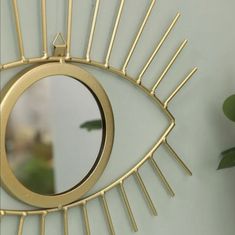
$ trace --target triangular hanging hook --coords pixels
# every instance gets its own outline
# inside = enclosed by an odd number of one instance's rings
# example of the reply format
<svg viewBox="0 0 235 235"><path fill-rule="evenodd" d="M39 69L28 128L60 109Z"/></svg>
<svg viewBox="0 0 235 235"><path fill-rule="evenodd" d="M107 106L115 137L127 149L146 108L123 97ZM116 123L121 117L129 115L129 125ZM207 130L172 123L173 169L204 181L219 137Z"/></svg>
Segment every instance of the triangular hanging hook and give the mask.
<svg viewBox="0 0 235 235"><path fill-rule="evenodd" d="M60 33L58 33L55 38L53 42L54 50L54 56L59 57L64 57L66 55L66 51L67 45L62 34Z"/></svg>

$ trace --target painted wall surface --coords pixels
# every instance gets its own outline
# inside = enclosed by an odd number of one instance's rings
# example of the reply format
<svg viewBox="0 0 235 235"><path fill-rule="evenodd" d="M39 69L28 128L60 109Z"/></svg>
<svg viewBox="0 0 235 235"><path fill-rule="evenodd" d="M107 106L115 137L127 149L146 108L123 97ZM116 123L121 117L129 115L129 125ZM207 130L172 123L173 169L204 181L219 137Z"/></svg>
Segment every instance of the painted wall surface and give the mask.
<svg viewBox="0 0 235 235"><path fill-rule="evenodd" d="M163 148L154 156L177 194L173 199L169 196L148 164L144 165L140 172L158 211L158 217L152 217L133 177L128 179L125 186L139 229L139 235L167 235L174 234L187 235L233 235L235 230L235 168L217 171L221 151L235 145L235 125L224 117L222 110L223 101L230 95L235 93L235 40L234 17L235 2L231 0L224 1L214 0L181 0L177 1L159 0L157 2L128 68L128 73L135 78L143 66L167 27L178 11L182 15L177 25L144 76L143 84L148 87L152 86L176 49L185 38L189 40L189 43L158 89L158 96L164 100L174 88L195 65L200 70L170 104L169 108L176 119L176 126L169 138L169 142L191 169L193 173L192 177L187 176ZM162 114L144 94L127 82L112 74L86 66L81 66L96 77L103 86L109 96L113 109L115 120L115 140L110 161L104 173L91 192L95 192L119 177L141 159L165 126L166 122ZM127 0L110 61L114 67L121 67L134 36L149 4L148 0ZM39 7L40 1L19 0L26 56L31 57L41 55L41 39ZM84 57L88 37L92 4L96 1L74 0L73 13L72 56ZM114 21L114 13L119 1L101 0L100 19L97 24L93 49L91 55L96 61L104 61L110 37L111 27ZM1 64L15 60L18 56L11 6L9 0L1 0ZM65 35L66 13L65 15L66 0L51 0L47 2L48 22L48 40L50 46L57 32L61 32ZM132 234L127 217L117 190L113 190L106 195L117 234ZM88 204L88 209L92 235L109 234L99 201L95 200ZM69 234L83 234L84 228L81 211L76 207L69 212ZM46 224L46 234L51 235L63 234L60 214L49 215ZM18 209L31 208L14 199L1 188L1 208ZM1 221L1 235L15 234L18 222L16 218ZM36 217L26 221L23 235L38 234L38 221ZM16 68L1 72L1 88L16 73L23 68Z"/></svg>

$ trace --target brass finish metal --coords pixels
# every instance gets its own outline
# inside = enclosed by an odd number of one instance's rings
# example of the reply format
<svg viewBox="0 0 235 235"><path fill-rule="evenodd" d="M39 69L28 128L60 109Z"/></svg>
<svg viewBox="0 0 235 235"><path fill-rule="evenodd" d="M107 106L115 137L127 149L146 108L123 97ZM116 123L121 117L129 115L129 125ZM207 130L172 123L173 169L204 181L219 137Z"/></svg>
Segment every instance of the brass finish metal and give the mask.
<svg viewBox="0 0 235 235"><path fill-rule="evenodd" d="M53 42L54 50L54 57L65 57L66 55L66 51L68 56L68 54L67 45L61 33L58 33L55 38ZM63 43L62 44L60 43L59 42L59 41ZM69 58L70 57L66 58L69 59Z"/></svg>
<svg viewBox="0 0 235 235"><path fill-rule="evenodd" d="M189 73L189 74L177 87L171 94L164 103L164 106L166 109L169 103L179 91L188 81L197 71L199 69L195 68Z"/></svg>
<svg viewBox="0 0 235 235"><path fill-rule="evenodd" d="M149 161L156 173L160 178L163 184L171 196L174 197L175 195L174 191L173 190L168 182L166 178L162 172L160 168L154 159L153 156L149 159Z"/></svg>
<svg viewBox="0 0 235 235"><path fill-rule="evenodd" d="M39 217L41 217L40 226L40 235L45 235L45 221L47 213L46 211Z"/></svg>
<svg viewBox="0 0 235 235"><path fill-rule="evenodd" d="M111 235L115 235L115 232L112 220L108 206L107 201L105 197L105 195L103 192L101 195L101 200L104 211L106 217L110 232Z"/></svg>
<svg viewBox="0 0 235 235"><path fill-rule="evenodd" d="M173 156L179 164L185 171L188 175L192 176L192 172L190 170L178 155L168 143L166 139L164 142L164 143L167 148L171 154L171 156Z"/></svg>
<svg viewBox="0 0 235 235"><path fill-rule="evenodd" d="M148 89L141 84L138 84L136 80L118 69L114 68L110 66L107 68L105 64L94 61L87 61L86 59L82 59L73 57L68 61L75 63L79 63L94 66L106 70L110 72L118 75L140 89L149 96L149 98L156 102L156 105L159 105L160 107L166 114L169 119L170 123L169 127L165 131L157 142L152 147L149 152L145 155L141 161L136 164L125 174L106 187L94 194L84 198L78 201L67 206L69 208L71 208L83 205L85 203L100 197L104 193L102 192L107 192L120 185L120 183L124 181L128 178L147 161L150 159L157 150L159 146L165 143L166 139L175 126L175 120L174 118L168 109L168 106L158 99L156 95L151 94L151 90ZM0 210L1 217L4 217L12 215L19 216L26 212L28 216L33 215L41 215L46 212L47 213L51 213L62 210L60 206L52 209L32 210L25 211L13 210L8 210L4 209ZM178 164L191 175L191 172L188 168L188 171L185 164L176 153L171 151ZM7 69L25 64L23 61L17 61L17 62L6 64L2 66L2 70ZM175 96L186 83L186 80L185 83L181 83L178 90L177 88L170 94L171 100ZM46 62L44 58L39 58L36 60L29 60L28 64L29 63L33 64ZM62 58L48 57L47 62L57 61L59 62ZM188 76L188 81L192 76ZM196 68L193 70L195 74ZM163 179L160 180L164 183ZM67 61L65 58L65 62Z"/></svg>
<svg viewBox="0 0 235 235"><path fill-rule="evenodd" d="M104 209L104 214L108 222L110 230L110 234L115 234L113 225L105 194L115 188L119 188L121 194L123 199L123 204L128 212L128 217L131 223L133 230L137 232L137 225L126 194L123 184L125 180L134 175L140 188L144 195L147 203L153 214L158 214L141 177L138 171L147 161L153 166L153 170L158 174L163 184L172 196L174 196L174 192L153 157L154 154L162 144L165 146L179 165L190 175L192 174L190 170L168 143L167 139L175 125L175 120L168 108L169 103L196 72L197 68L193 69L190 73L172 92L165 101L161 101L156 94L157 89L159 84L175 61L179 53L174 56L158 80L157 80L153 89L149 89L142 84L143 76L151 64L153 60L173 29L181 14L178 13L153 51L151 55L145 64L137 77L132 77L127 74L127 69L135 49L144 30L145 26L154 6L155 0L152 0L137 34L135 37L121 69L110 66L110 60L112 53L112 49L116 38L124 4L124 0L120 0L120 4L117 10L117 17L112 32L110 42L108 46L107 54L104 62L95 61L95 58L91 58L91 54L94 37L100 4L100 0L96 0L90 34L88 40L88 44L85 58L79 58L70 56L71 42L72 18L72 0L68 0L67 36L66 43L61 34L56 35L61 37L64 42L63 45L54 43L55 48L54 55L48 56L47 33L46 4L46 0L41 0L42 30L42 35L43 55L35 58L25 58L23 43L17 0L13 0L13 13L15 17L17 37L17 42L20 54L18 60L1 64L0 69L1 71L21 66L25 64L31 65L47 64L47 66L54 62L65 64L70 63L83 64L99 68L117 75L145 93L166 115L169 121L169 125L144 156L141 161L137 162L132 168L120 177L99 191L93 194L80 199L76 198L73 203L65 204L57 203L53 208L45 209L44 208L33 210L16 210L0 209L0 214L1 220L10 216L14 216L20 219L18 230L18 234L21 235L23 230L25 218L31 216L37 215L40 220L40 235L45 235L45 221L48 214L56 212L62 212L64 217L64 234L68 233L68 218L69 208L72 208L81 206L83 210L84 220L87 235L91 235L86 205L89 201L100 198ZM3 119L1 116L1 124L6 122L7 116L4 111ZM8 105L13 100L6 99L8 110L10 112ZM6 138L1 131L1 141ZM1 174L5 170L1 163ZM6 182L8 177L5 177L4 181ZM1 97L5 94L3 90ZM183 50L184 44L181 45Z"/></svg>
<svg viewBox="0 0 235 235"><path fill-rule="evenodd" d="M124 188L123 182L121 182L120 185L120 192L124 203L127 211L130 222L132 226L134 232L137 232L138 230L138 228L133 214L128 198L126 192Z"/></svg>
<svg viewBox="0 0 235 235"><path fill-rule="evenodd" d="M143 181L142 178L139 173L137 169L135 172L135 174L138 184L144 195L148 206L150 210L154 216L157 216L157 211L153 202L151 198Z"/></svg>
<svg viewBox="0 0 235 235"><path fill-rule="evenodd" d="M90 235L91 234L90 229L89 221L87 207L86 208L86 203L84 202L82 206L84 220L86 232L86 235Z"/></svg>
<svg viewBox="0 0 235 235"><path fill-rule="evenodd" d="M25 57L24 50L23 41L21 29L19 15L18 7L17 2L17 0L13 0L13 4L14 12L15 17L16 29L18 40L18 46L20 54L21 60L25 61Z"/></svg>
<svg viewBox="0 0 235 235"><path fill-rule="evenodd" d="M175 53L173 57L167 66L164 70L161 75L157 80L157 81L153 87L151 93L154 94L155 92L155 91L163 79L166 75L167 73L170 69L176 60L179 55L186 45L187 44L187 40L184 40L182 44L180 46L176 53Z"/></svg>
<svg viewBox="0 0 235 235"><path fill-rule="evenodd" d="M113 142L114 134L114 123L111 105L105 92L101 86L92 75L76 66L63 63L48 63L34 68L26 72L19 78L17 77L8 84L3 90L3 94L1 104L1 113L4 113L3 118L1 115L1 181L8 191L19 199L31 205L43 208L53 208L69 204L77 200L94 185L103 172L109 160ZM13 107L20 95L29 87L36 82L48 76L59 75L57 74L69 76L81 82L93 93L102 114L104 124L103 139L103 143L101 147L100 154L97 158L96 162L89 173L85 177L77 186L69 191L59 194L51 196L46 195L42 195L32 192L21 184L17 179L11 170L8 161L5 149L5 134L8 118Z"/></svg>
<svg viewBox="0 0 235 235"><path fill-rule="evenodd" d="M135 49L141 36L148 19L151 14L151 12L153 8L156 1L157 0L152 0L148 10L143 21L141 26L134 40L127 56L123 66L122 69L122 70L125 75L127 67L129 63Z"/></svg>
<svg viewBox="0 0 235 235"><path fill-rule="evenodd" d="M89 63L90 61L90 55L92 47L92 46L94 35L97 19L98 12L100 3L100 0L96 0L96 4L95 6L93 18L92 23L90 34L88 42L88 46L86 54L86 59Z"/></svg>
<svg viewBox="0 0 235 235"><path fill-rule="evenodd" d="M117 31L119 25L122 12L125 1L126 0L120 0L120 5L119 7L117 16L113 30L111 38L109 45L108 50L105 61L105 66L108 67L109 67L109 62L110 58L114 43L116 37Z"/></svg>
<svg viewBox="0 0 235 235"><path fill-rule="evenodd" d="M43 51L43 57L47 58L48 54L47 36L47 26L46 9L46 0L41 0L41 7L42 23L42 35Z"/></svg>
<svg viewBox="0 0 235 235"><path fill-rule="evenodd" d="M70 58L71 41L72 25L72 16L73 4L73 0L68 0L68 10L67 25L67 50L66 57L69 58Z"/></svg>
<svg viewBox="0 0 235 235"><path fill-rule="evenodd" d="M63 209L63 214L64 228L64 235L68 235L68 209L69 208L65 207Z"/></svg>
<svg viewBox="0 0 235 235"><path fill-rule="evenodd" d="M148 68L157 54L161 48L163 44L172 30L176 24L180 16L179 12L173 20L169 27L166 31L162 38L158 44L150 57L147 62L144 66L140 73L138 77L137 83L140 84L141 84L142 78Z"/></svg>
<svg viewBox="0 0 235 235"><path fill-rule="evenodd" d="M0 211L0 223L5 214L5 211L1 210Z"/></svg>
<svg viewBox="0 0 235 235"><path fill-rule="evenodd" d="M25 219L25 217L28 215L25 213L23 213L20 217L19 225L18 230L18 235L22 235L23 233L23 227Z"/></svg>

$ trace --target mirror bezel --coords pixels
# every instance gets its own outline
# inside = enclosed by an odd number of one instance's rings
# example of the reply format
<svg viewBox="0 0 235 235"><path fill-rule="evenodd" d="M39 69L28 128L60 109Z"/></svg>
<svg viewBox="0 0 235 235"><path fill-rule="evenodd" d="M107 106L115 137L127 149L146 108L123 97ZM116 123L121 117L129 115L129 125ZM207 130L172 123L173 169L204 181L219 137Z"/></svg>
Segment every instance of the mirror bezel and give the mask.
<svg viewBox="0 0 235 235"><path fill-rule="evenodd" d="M20 74L11 80L3 89L1 97L1 104L0 108L1 112L1 139L0 143L1 177L1 183L8 192L18 199L30 205L42 208L54 208L63 206L71 203L77 200L89 190L97 181L103 172L109 160L112 149L114 136L114 119L111 105L107 95L102 87L94 77L86 71L74 65L63 63L53 63L55 62L41 65L30 69ZM15 176L8 162L5 144L5 139L6 129L9 117L12 110L19 97L32 85L38 81L49 76L53 76L56 75L64 75L75 79L85 85L93 95L96 100L100 110L103 121L103 137L100 152L93 166L83 180L76 185L71 189L62 193L53 195L42 195L34 192L25 187Z"/></svg>

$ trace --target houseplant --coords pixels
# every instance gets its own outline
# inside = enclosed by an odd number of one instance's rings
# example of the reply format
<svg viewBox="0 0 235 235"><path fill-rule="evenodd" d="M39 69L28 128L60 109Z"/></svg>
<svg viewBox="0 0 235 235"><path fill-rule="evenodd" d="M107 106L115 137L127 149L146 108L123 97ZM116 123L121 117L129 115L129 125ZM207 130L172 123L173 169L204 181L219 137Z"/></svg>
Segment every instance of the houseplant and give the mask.
<svg viewBox="0 0 235 235"><path fill-rule="evenodd" d="M221 169L233 167L235 166L235 147L233 147L229 149L225 151L224 151L221 153L222 157L222 159L218 167L218 169ZM223 108L224 113L227 117L229 119L234 122L235 122L235 94L226 99L224 103Z"/></svg>

